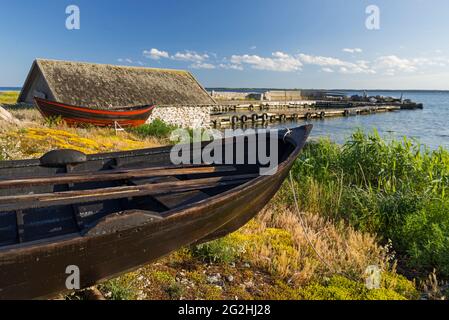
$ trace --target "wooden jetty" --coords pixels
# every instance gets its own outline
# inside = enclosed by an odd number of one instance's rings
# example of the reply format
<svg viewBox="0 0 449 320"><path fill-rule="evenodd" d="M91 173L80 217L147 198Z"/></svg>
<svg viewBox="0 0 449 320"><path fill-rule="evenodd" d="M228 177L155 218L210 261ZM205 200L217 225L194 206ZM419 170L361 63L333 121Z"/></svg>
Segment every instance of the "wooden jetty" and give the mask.
<svg viewBox="0 0 449 320"><path fill-rule="evenodd" d="M415 103L401 104L383 104L379 103L375 104L345 103L339 103L316 101L309 101L305 104L303 101L285 103L279 102L252 104L247 102L239 104L225 104L214 106L211 116L211 126L215 128L238 125L282 122L300 120L322 119L333 117L347 117L357 115L366 115L384 112L393 112L401 110L409 110L422 109L424 105Z"/></svg>
<svg viewBox="0 0 449 320"><path fill-rule="evenodd" d="M342 109L319 109L311 108L296 110L281 110L283 109L252 112L231 112L212 114L211 117L211 125L214 127L229 126L242 124L267 123L283 122L288 121L293 121L301 119L307 120L316 119L322 119L330 117L347 117L355 115L363 115L384 112L391 112L401 110L400 106L382 106L378 107L357 107Z"/></svg>

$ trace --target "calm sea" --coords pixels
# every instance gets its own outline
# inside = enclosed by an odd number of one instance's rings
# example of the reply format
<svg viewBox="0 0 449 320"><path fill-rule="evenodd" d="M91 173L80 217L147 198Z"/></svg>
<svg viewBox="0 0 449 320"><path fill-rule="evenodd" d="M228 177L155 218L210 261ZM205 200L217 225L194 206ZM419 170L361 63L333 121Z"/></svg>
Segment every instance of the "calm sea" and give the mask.
<svg viewBox="0 0 449 320"><path fill-rule="evenodd" d="M436 149L441 145L449 150L449 91L406 91L402 92L396 91L368 91L368 95L380 95L398 97L403 93L405 99L410 99L416 102L420 102L424 104L424 110L419 110L405 111L367 115L353 116L346 118L341 117L322 120L312 120L308 122L314 124L313 137L317 137L326 136L339 143L344 142L351 134L355 129L360 128L368 133L376 128L383 137L401 139L405 136L416 140L432 149ZM287 123L280 125L273 125L278 128L293 127L299 124L303 124L307 121L300 121L295 123ZM362 95L364 91L355 91L339 90L339 92L344 92L349 95L358 94Z"/></svg>
<svg viewBox="0 0 449 320"><path fill-rule="evenodd" d="M19 91L22 89L19 87L0 87L0 92L5 91Z"/></svg>

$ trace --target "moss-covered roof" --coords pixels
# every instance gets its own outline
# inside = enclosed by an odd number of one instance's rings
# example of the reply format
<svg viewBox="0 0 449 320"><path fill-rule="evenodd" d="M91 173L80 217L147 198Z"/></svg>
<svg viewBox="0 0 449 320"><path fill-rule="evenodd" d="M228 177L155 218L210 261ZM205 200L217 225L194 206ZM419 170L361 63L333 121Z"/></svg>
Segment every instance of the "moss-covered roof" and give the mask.
<svg viewBox="0 0 449 320"><path fill-rule="evenodd" d="M215 104L215 102L190 73L186 71L110 65L38 59L34 65L41 71L56 100L69 104L100 108L108 105L119 106L145 105L154 103L160 105L187 104Z"/></svg>

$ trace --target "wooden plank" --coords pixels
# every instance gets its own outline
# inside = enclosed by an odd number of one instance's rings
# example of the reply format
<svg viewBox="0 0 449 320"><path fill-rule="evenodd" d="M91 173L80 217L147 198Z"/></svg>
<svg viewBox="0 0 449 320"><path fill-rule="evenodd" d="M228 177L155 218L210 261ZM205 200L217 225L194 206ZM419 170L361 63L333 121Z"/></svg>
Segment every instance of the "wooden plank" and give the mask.
<svg viewBox="0 0 449 320"><path fill-rule="evenodd" d="M169 209L173 209L179 207L204 200L211 197L204 192L197 190L194 191L184 192L155 196L155 199L161 203Z"/></svg>
<svg viewBox="0 0 449 320"><path fill-rule="evenodd" d="M21 210L16 210L16 214L17 230L17 234L19 243L23 243L25 239L24 232L25 234L24 226L24 222L23 211Z"/></svg>
<svg viewBox="0 0 449 320"><path fill-rule="evenodd" d="M72 205L71 206L75 221L80 231L84 229L84 222L81 216L81 215L78 204L74 204ZM71 165L66 165L66 172L69 173L73 171L74 167ZM72 183L68 183L67 186L69 191L73 189L74 188L74 184Z"/></svg>
<svg viewBox="0 0 449 320"><path fill-rule="evenodd" d="M94 173L90 172L82 173L71 173L48 176L29 178L21 178L0 180L0 189L26 187L30 186L49 185L68 184L92 182L99 182L149 177L153 177L165 175L187 175L192 174L215 173L231 172L236 171L236 168L232 166L196 166L177 168L172 167L146 168L140 168L121 170L120 169Z"/></svg>
<svg viewBox="0 0 449 320"><path fill-rule="evenodd" d="M30 195L10 196L0 197L0 212L5 212L26 209L77 204L140 196L157 195L179 192L184 192L238 184L244 183L257 177L257 174L248 174L244 175L239 175L191 180L174 182L150 184L139 186L116 187L90 190L60 192Z"/></svg>
<svg viewBox="0 0 449 320"><path fill-rule="evenodd" d="M19 202L25 200L41 200L50 199L72 197L70 198L94 197L95 195L99 195L111 193L132 192L141 189L155 190L165 188L197 185L227 181L246 179L251 179L257 177L259 174L245 174L241 175L234 175L219 177L196 179L192 179L183 181L181 180L159 183L155 180L151 183L138 186L129 186L113 187L75 191L68 191L39 194L30 194L7 196L0 196L0 205L9 202Z"/></svg>
<svg viewBox="0 0 449 320"><path fill-rule="evenodd" d="M173 209L177 207L204 200L210 197L209 195L203 192L198 190L193 190L195 191L181 192L163 195L155 196L154 197L157 201L169 209ZM176 182L181 180L176 178L171 176L172 177L166 177L156 178L156 181L153 180L153 182L159 182L157 183L168 182ZM139 181L133 181L131 182L137 184L135 185L140 185L148 183L150 179L146 179Z"/></svg>

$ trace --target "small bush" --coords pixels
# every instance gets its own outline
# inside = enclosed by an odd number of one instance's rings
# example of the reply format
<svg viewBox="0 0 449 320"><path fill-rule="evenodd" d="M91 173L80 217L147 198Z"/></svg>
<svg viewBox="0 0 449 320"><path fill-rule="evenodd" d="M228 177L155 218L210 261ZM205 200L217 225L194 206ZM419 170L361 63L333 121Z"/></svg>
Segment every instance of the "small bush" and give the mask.
<svg viewBox="0 0 449 320"><path fill-rule="evenodd" d="M192 248L192 255L206 262L213 263L231 263L235 262L238 258L240 254L242 249L239 245L232 241L228 238L223 238L214 241L203 244L197 245Z"/></svg>
<svg viewBox="0 0 449 320"><path fill-rule="evenodd" d="M152 123L143 125L135 128L130 129L133 133L143 138L148 137L153 137L161 139L167 139L171 136L169 135L178 127L167 124L161 120L155 119Z"/></svg>
<svg viewBox="0 0 449 320"><path fill-rule="evenodd" d="M182 286L178 283L176 282L174 283L173 283L166 288L166 291L171 300L178 300L182 297L184 290Z"/></svg>
<svg viewBox="0 0 449 320"><path fill-rule="evenodd" d="M107 298L113 300L132 300L136 298L136 293L131 281L125 276L124 277L116 279L111 280L106 282L100 286L100 290L104 293Z"/></svg>
<svg viewBox="0 0 449 320"><path fill-rule="evenodd" d="M419 299L420 294L417 290L414 282L410 281L405 277L394 272L383 272L381 280L381 287L387 289L393 290L404 297L408 299L413 300Z"/></svg>
<svg viewBox="0 0 449 320"><path fill-rule="evenodd" d="M407 252L410 265L417 268L430 270L437 267L439 272L445 275L449 275L449 201L434 200L428 203L428 205L418 212L412 214L407 217L401 233L402 237L400 243L401 247Z"/></svg>
<svg viewBox="0 0 449 320"><path fill-rule="evenodd" d="M150 280L156 284L162 291L164 296L172 300L177 300L181 298L184 292L184 288L176 279L173 275L165 271L155 271L150 274Z"/></svg>

